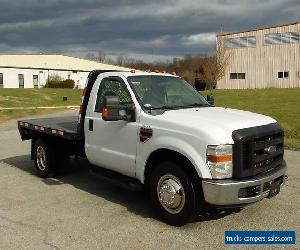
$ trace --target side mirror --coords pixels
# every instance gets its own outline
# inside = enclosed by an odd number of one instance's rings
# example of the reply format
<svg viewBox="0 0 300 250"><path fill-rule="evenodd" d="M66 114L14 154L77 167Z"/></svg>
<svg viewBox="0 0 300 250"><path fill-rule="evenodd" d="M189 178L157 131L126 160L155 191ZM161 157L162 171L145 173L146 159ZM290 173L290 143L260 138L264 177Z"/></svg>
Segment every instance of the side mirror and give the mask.
<svg viewBox="0 0 300 250"><path fill-rule="evenodd" d="M119 97L115 96L105 96L104 99L104 103L105 103L104 107L102 111L102 119L105 121L118 121L122 120L131 121L135 121L135 110L134 105L121 105L119 101Z"/></svg>
<svg viewBox="0 0 300 250"><path fill-rule="evenodd" d="M207 95L207 98L206 99L209 104L213 106L214 106L215 102L214 100L214 96L212 95Z"/></svg>

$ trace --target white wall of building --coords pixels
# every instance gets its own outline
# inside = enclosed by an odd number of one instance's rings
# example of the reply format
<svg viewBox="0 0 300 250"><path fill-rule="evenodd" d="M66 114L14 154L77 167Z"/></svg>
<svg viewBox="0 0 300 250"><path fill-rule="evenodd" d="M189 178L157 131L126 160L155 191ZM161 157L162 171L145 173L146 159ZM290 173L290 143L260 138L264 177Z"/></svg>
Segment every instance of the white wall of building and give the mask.
<svg viewBox="0 0 300 250"><path fill-rule="evenodd" d="M0 68L0 74L3 73L3 88L19 88L19 74L24 75L24 88L34 88L34 83L33 76L36 75L38 76L38 87L40 88L45 86L47 79L53 75L59 75L63 79L73 79L75 82L75 88L84 88L89 72L85 71L73 71L59 70L37 69L33 69L11 68Z"/></svg>

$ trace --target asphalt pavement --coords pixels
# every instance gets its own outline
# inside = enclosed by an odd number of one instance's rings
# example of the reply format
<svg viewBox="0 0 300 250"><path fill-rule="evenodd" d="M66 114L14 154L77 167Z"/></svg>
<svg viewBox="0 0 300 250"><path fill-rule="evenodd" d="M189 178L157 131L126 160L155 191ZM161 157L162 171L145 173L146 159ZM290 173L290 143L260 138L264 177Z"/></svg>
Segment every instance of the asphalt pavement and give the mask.
<svg viewBox="0 0 300 250"><path fill-rule="evenodd" d="M70 169L64 174L55 178L41 179L35 176L33 163L30 159L30 143L26 141L22 142L18 133L15 120L0 124L0 249L259 249L299 249L299 244L291 246L242 246L224 245L224 230L292 230L299 233L300 217L299 183L300 171L300 152L292 151L285 151L285 158L288 164L288 173L289 179L279 195L271 199L267 199L243 209L226 210L211 214L204 214L195 221L179 228L170 226L156 219L149 208L148 197L142 193L131 192L101 181L88 171L87 162L82 160L73 160ZM58 113L63 116L77 113L77 111L68 111Z"/></svg>

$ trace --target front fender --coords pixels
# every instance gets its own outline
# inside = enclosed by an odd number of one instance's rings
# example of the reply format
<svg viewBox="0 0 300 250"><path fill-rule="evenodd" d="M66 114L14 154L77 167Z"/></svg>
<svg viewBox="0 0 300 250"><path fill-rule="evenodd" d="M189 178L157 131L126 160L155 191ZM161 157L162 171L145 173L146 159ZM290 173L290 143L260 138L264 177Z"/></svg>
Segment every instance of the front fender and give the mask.
<svg viewBox="0 0 300 250"><path fill-rule="evenodd" d="M166 136L162 136L153 138L145 142L140 142L138 149L136 164L136 177L144 184L144 174L147 160L151 154L157 150L162 149L166 149L174 151L179 153L187 158L193 165L200 178L204 178L211 179L211 174L209 169L205 161L201 155L206 154L206 152L200 152L204 149L196 149L191 145L185 141L181 140L182 139Z"/></svg>

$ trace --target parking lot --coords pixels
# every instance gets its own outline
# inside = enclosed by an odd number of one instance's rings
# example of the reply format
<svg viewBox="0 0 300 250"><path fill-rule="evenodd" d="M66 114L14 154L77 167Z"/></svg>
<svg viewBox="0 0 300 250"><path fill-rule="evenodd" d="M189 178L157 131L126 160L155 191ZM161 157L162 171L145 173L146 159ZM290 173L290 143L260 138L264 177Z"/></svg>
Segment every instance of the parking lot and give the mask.
<svg viewBox="0 0 300 250"><path fill-rule="evenodd" d="M55 178L41 179L34 175L33 163L30 159L30 145L28 141L22 142L17 131L16 121L11 121L0 124L0 249L109 249L214 249L225 248L224 241L224 230L291 230L299 232L300 218L299 180L300 174L300 152L286 150L285 155L288 165L288 181L280 194L272 199L266 199L258 203L239 210L229 210L211 214L203 214L194 222L180 228L171 227L156 219L149 209L148 199L144 194L127 191L107 183L103 183L89 172L86 161L72 161L71 168L68 172ZM253 249L253 246L229 246L235 249ZM76 110L58 113L61 115L76 114ZM283 246L274 246L271 248L286 248ZM299 248L299 244L291 247ZM264 248L271 249L270 245ZM285 249L291 249L290 245Z"/></svg>

